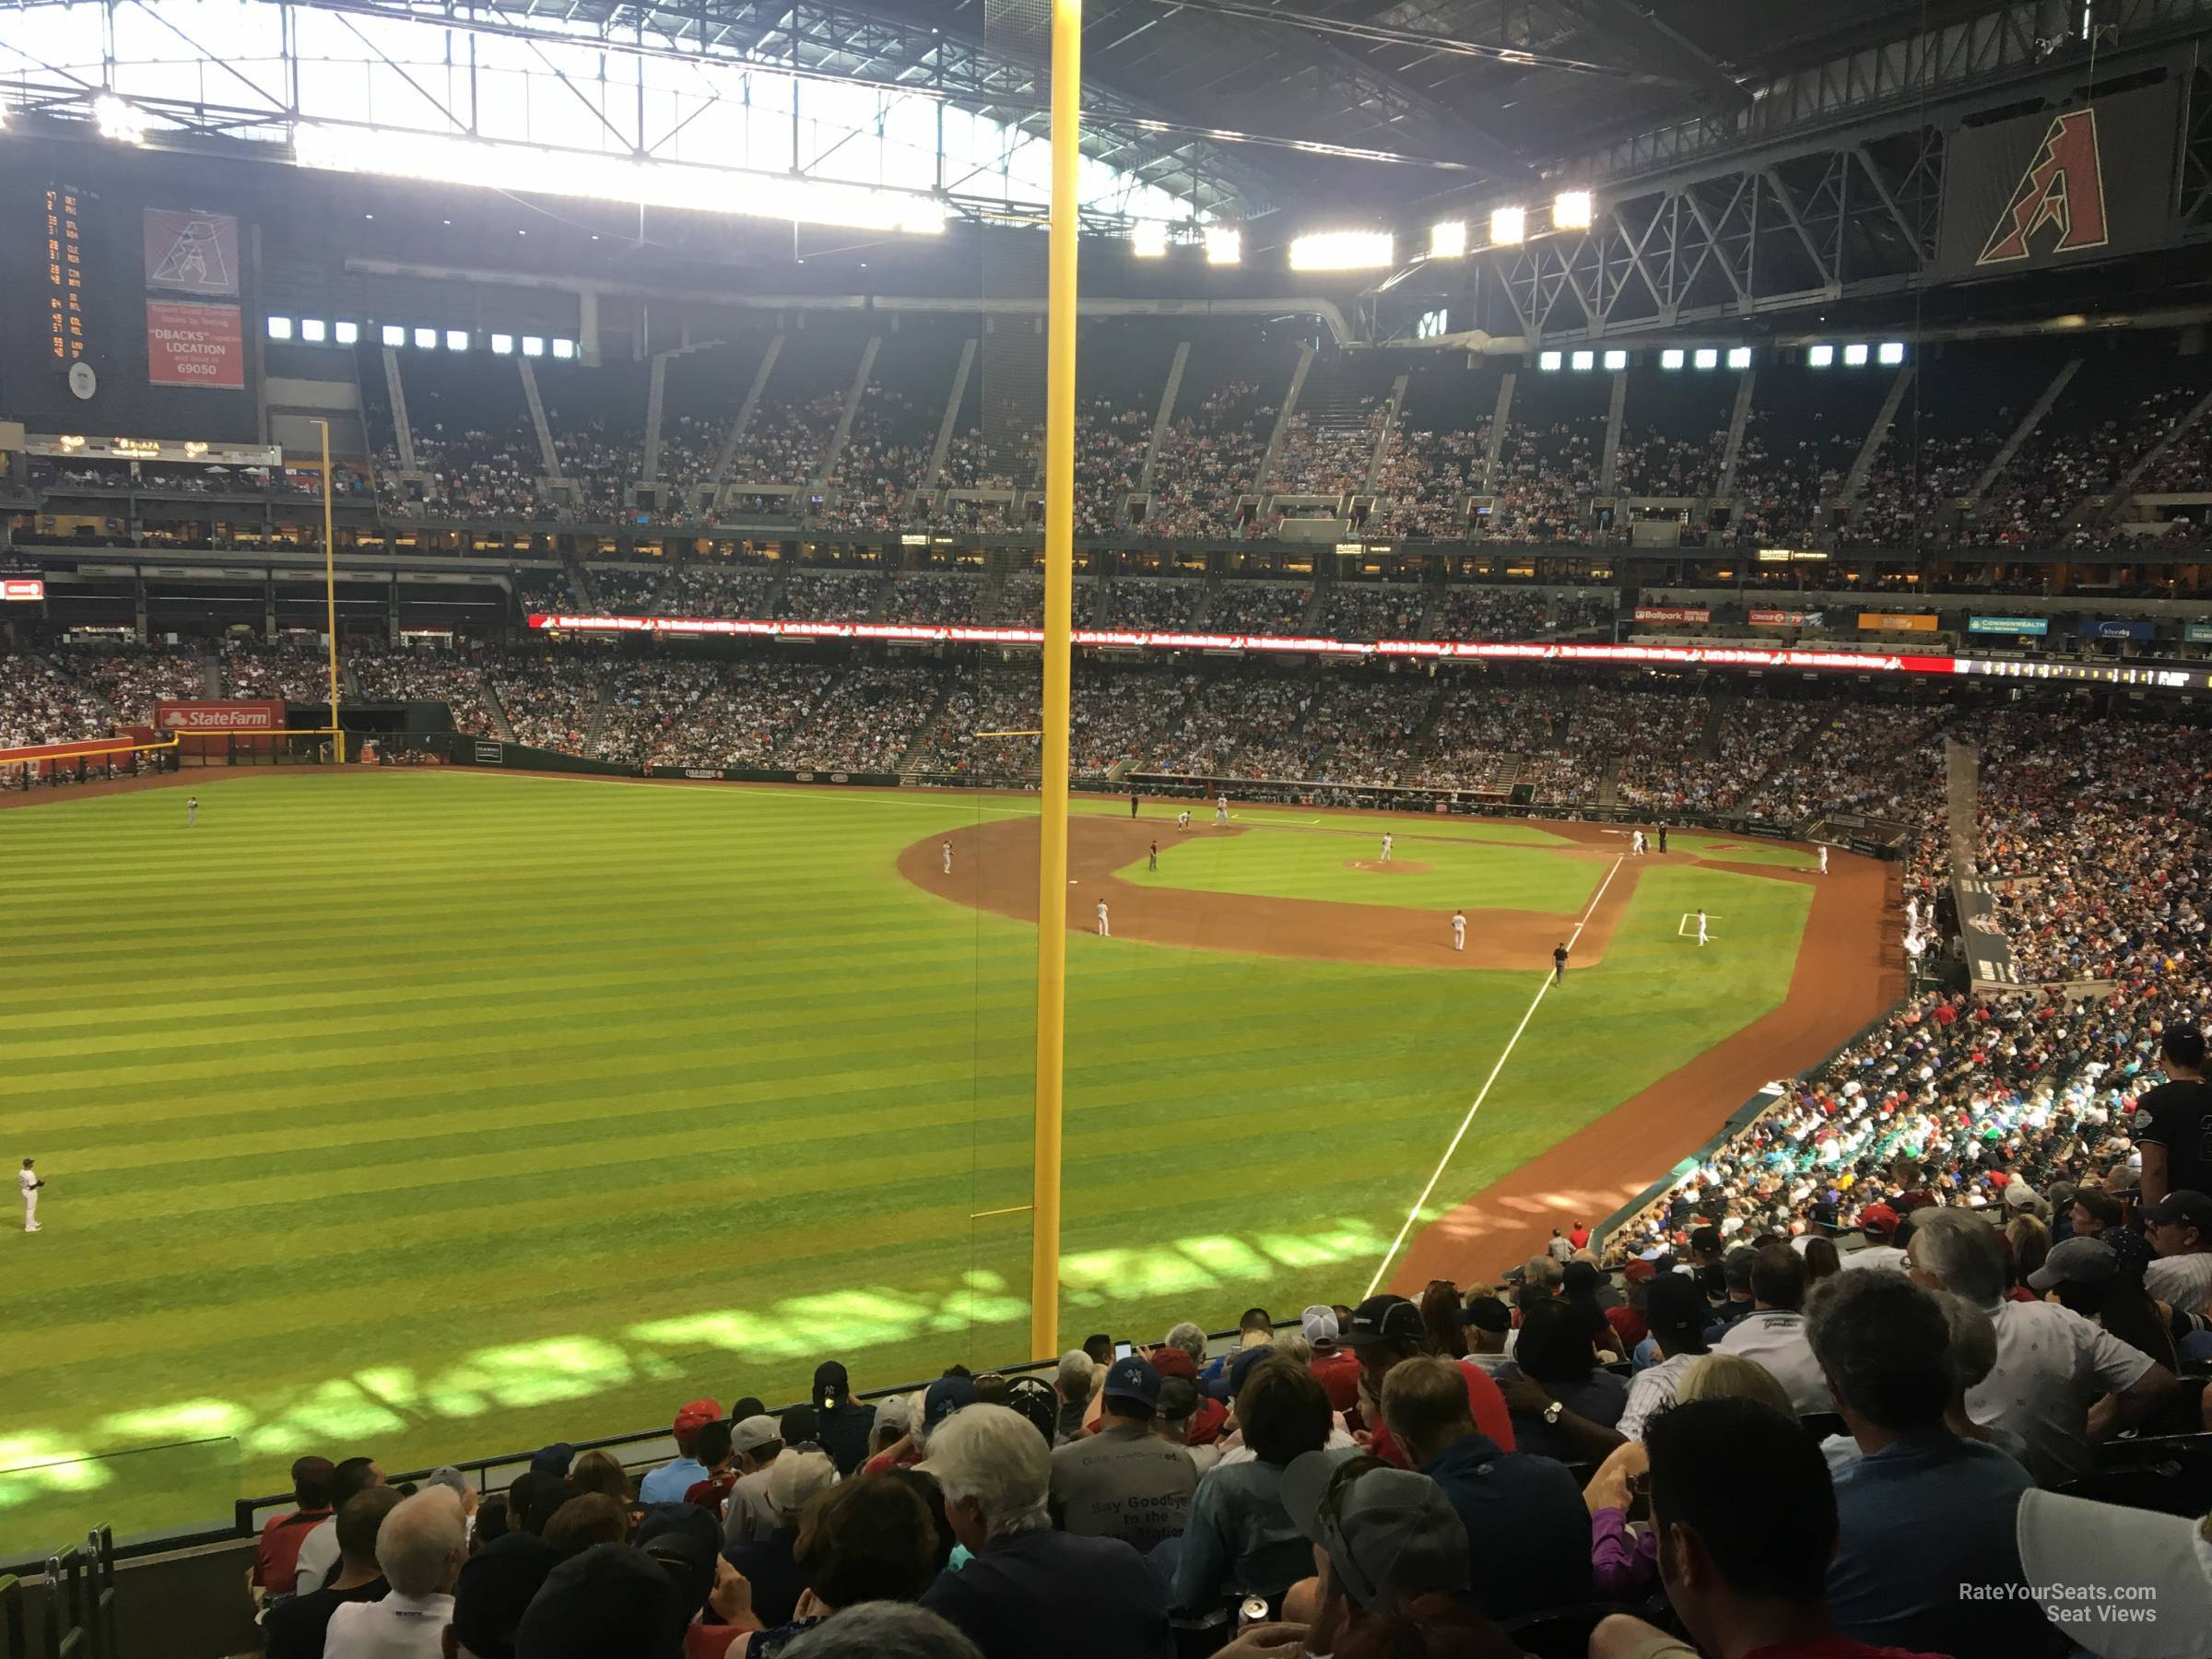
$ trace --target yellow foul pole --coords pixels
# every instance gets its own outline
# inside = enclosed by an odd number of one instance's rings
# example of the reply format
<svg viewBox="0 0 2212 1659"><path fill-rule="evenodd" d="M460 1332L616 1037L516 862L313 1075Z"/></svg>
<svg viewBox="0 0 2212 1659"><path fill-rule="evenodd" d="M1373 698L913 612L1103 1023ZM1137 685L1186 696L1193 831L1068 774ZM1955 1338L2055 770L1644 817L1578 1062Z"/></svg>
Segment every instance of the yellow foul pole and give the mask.
<svg viewBox="0 0 2212 1659"><path fill-rule="evenodd" d="M339 717L340 694L335 603L335 537L333 524L333 487L327 419L315 419L321 430L321 452L325 560L330 718L335 762L345 763L345 741Z"/></svg>
<svg viewBox="0 0 2212 1659"><path fill-rule="evenodd" d="M1035 1358L1057 1354L1062 1154L1071 630L1081 0L1053 0L1051 102L1052 171L1045 437L1044 597L1042 625L1042 738L1030 1351Z"/></svg>

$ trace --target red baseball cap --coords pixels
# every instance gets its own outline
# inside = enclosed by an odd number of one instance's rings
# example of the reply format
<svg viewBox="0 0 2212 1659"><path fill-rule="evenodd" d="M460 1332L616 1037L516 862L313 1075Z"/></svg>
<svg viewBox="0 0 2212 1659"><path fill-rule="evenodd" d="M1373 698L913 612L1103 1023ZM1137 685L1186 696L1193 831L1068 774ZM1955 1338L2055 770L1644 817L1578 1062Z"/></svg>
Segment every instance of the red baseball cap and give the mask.
<svg viewBox="0 0 2212 1659"><path fill-rule="evenodd" d="M1195 1361L1184 1349L1162 1347L1149 1350L1148 1358L1159 1378L1181 1377L1194 1381L1197 1380L1198 1369Z"/></svg>
<svg viewBox="0 0 2212 1659"><path fill-rule="evenodd" d="M717 1403L709 1397L688 1403L680 1407L675 1418L672 1430L675 1440L687 1446L703 1426L719 1418L723 1414Z"/></svg>
<svg viewBox="0 0 2212 1659"><path fill-rule="evenodd" d="M1865 1206L1859 1213L1858 1223L1862 1230L1893 1235L1900 1224L1900 1217L1894 1208L1885 1203L1877 1203Z"/></svg>

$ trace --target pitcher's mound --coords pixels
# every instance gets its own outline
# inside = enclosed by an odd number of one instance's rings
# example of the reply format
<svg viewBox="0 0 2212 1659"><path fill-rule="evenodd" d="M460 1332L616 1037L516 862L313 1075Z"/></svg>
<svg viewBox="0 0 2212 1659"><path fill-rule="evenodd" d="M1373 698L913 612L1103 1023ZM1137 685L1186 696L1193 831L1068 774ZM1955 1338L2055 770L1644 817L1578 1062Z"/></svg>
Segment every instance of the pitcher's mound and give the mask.
<svg viewBox="0 0 2212 1659"><path fill-rule="evenodd" d="M1398 874L1418 874L1429 873L1432 867L1430 864L1418 861L1394 859L1388 863L1372 860L1345 860L1345 867L1362 872L1388 875Z"/></svg>

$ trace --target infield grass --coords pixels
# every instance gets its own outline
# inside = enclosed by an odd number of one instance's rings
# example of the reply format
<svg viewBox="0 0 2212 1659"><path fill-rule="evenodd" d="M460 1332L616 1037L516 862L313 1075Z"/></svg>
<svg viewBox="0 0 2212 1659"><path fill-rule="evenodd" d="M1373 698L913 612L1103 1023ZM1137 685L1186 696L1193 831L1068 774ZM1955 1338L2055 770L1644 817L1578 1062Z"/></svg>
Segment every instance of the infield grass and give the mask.
<svg viewBox="0 0 2212 1659"><path fill-rule="evenodd" d="M454 771L194 776L201 822L185 829L182 788L66 800L0 814L8 929L0 966L0 1155L35 1155L48 1180L38 1236L6 1228L9 1339L0 1355L0 1559L48 1549L103 1520L123 1533L219 1519L239 1494L277 1491L294 1454L372 1453L391 1470L665 1423L684 1398L800 1398L818 1358L846 1358L862 1390L1016 1359L1025 1346L1029 1218L1030 1180L1034 929L924 894L895 872L901 847L981 818L1033 811L1023 798L634 785ZM1064 1329L1156 1337L1172 1320L1356 1298L1535 989L1536 974L1391 969L1194 952L1077 934L1069 938ZM1435 1197L1451 1205L1775 1005L1785 988L1807 903L1803 887L1689 868L1647 871L1601 968L1573 974L1534 1019ZM1700 953L1675 937L1680 912L1705 901L1726 948ZM1465 854L1501 872L1534 853L1471 837ZM1562 858L1581 899L1604 865ZM1176 849L1229 856L1254 835Z"/></svg>

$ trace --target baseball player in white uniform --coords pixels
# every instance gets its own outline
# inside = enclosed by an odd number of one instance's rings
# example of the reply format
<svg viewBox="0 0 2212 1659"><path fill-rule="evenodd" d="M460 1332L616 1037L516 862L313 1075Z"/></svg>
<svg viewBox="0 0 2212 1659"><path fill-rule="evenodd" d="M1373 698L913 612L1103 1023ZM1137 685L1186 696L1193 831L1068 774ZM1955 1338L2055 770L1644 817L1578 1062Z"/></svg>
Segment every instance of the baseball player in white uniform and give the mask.
<svg viewBox="0 0 2212 1659"><path fill-rule="evenodd" d="M1645 855L1646 844L1644 832L1639 830L1632 832L1632 855L1640 857Z"/></svg>
<svg viewBox="0 0 2212 1659"><path fill-rule="evenodd" d="M1919 920L1919 909L1918 900L1915 896L1908 896L1905 904L1909 930L1917 930Z"/></svg>
<svg viewBox="0 0 2212 1659"><path fill-rule="evenodd" d="M1455 911L1451 923L1453 934L1453 948L1456 951L1464 951L1466 924L1465 918L1463 911Z"/></svg>
<svg viewBox="0 0 2212 1659"><path fill-rule="evenodd" d="M1177 826L1179 830L1187 830L1189 827L1191 815L1188 809L1183 809L1179 814L1177 819Z"/></svg>
<svg viewBox="0 0 2212 1659"><path fill-rule="evenodd" d="M1701 909L1697 912L1698 944L1701 948L1708 942L1706 912Z"/></svg>
<svg viewBox="0 0 2212 1659"><path fill-rule="evenodd" d="M1102 900L1097 903L1097 934L1102 937L1111 937L1111 932L1107 902Z"/></svg>
<svg viewBox="0 0 2212 1659"><path fill-rule="evenodd" d="M1217 797L1215 804L1215 827L1226 826L1229 817L1229 804L1225 795Z"/></svg>
<svg viewBox="0 0 2212 1659"><path fill-rule="evenodd" d="M1830 848L1823 843L1818 849L1819 869L1820 873L1824 875L1829 874Z"/></svg>
<svg viewBox="0 0 2212 1659"><path fill-rule="evenodd" d="M1380 862L1385 864L1392 862L1394 841L1394 835L1387 831L1382 835Z"/></svg>
<svg viewBox="0 0 2212 1659"><path fill-rule="evenodd" d="M39 1191L44 1183L34 1172L34 1159L27 1158L23 1160L19 1182L25 1214L24 1231L34 1232L41 1230L36 1219Z"/></svg>
<svg viewBox="0 0 2212 1659"><path fill-rule="evenodd" d="M187 809L188 828L194 826L196 822L197 801L195 796L188 797Z"/></svg>
<svg viewBox="0 0 2212 1659"><path fill-rule="evenodd" d="M950 843L947 839L942 844L942 861L943 872L948 875L952 872L953 853Z"/></svg>

